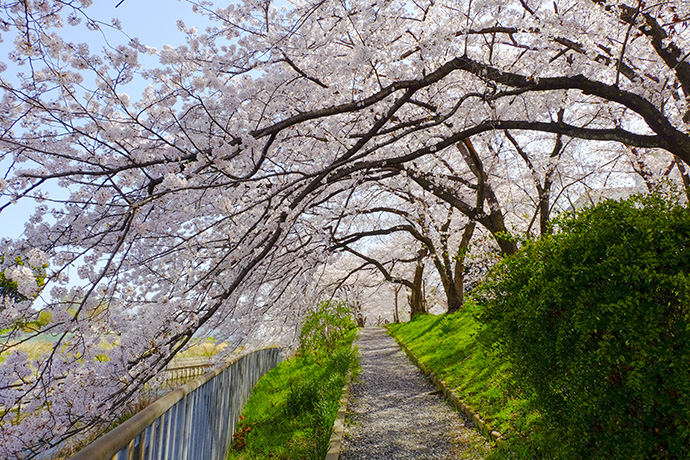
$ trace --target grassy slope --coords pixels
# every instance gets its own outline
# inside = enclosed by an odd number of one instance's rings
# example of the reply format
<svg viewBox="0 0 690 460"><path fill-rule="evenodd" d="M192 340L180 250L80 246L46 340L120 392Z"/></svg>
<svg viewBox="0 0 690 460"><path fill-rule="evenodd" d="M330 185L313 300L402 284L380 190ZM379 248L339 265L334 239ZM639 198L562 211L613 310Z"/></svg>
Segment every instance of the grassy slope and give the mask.
<svg viewBox="0 0 690 460"><path fill-rule="evenodd" d="M289 459L300 459L323 458L323 447L328 445L330 430L337 412L347 369L342 368L325 358L317 359L312 356L294 358L280 364L261 379L255 388L243 412L244 420L239 427L235 445L228 455L228 460ZM313 384L318 388L319 396L316 407L304 411L304 404L308 405L309 388ZM349 351L355 333L354 329L348 335L341 349Z"/></svg>
<svg viewBox="0 0 690 460"><path fill-rule="evenodd" d="M521 432L528 432L535 415L529 412L527 400L515 391L510 380L510 371L508 365L492 352L487 351L479 344L480 328L475 319L477 307L468 302L463 310L452 315L426 315L416 318L411 322L390 325L389 330L392 335L402 342L426 365L458 393L462 400L485 419L491 429L499 431L505 437L510 438Z"/></svg>

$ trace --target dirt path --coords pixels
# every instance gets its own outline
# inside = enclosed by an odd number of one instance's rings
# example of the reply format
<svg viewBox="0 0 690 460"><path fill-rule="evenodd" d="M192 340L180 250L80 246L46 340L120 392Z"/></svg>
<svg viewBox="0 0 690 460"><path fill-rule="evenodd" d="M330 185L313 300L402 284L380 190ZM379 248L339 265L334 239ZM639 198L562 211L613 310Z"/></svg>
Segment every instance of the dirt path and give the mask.
<svg viewBox="0 0 690 460"><path fill-rule="evenodd" d="M344 460L375 459L395 460L410 459L418 460L431 459L482 459L486 444L484 438L470 428L471 424L447 405L432 385L402 351L394 340L382 328L365 328L361 331L358 344L362 369L358 381L353 384L342 452L340 458Z"/></svg>

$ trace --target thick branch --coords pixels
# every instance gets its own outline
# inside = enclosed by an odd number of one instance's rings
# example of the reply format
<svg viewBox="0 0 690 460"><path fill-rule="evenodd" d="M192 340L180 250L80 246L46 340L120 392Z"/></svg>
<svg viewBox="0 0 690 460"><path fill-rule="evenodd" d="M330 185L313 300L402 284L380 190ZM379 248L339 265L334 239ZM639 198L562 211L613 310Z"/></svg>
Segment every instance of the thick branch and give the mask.
<svg viewBox="0 0 690 460"><path fill-rule="evenodd" d="M388 281L396 284L400 284L404 285L410 289L410 290L415 291L416 289L412 282L408 280L401 278L393 277L390 273L380 262L357 251L344 245L342 249L358 257L375 266L384 277Z"/></svg>
<svg viewBox="0 0 690 460"><path fill-rule="evenodd" d="M673 70L684 91L686 98L690 98L690 62L688 62L687 57L674 41L670 40L666 31L650 13L642 13L637 9L621 3L620 8L620 19L626 23L635 26L643 34L650 38L653 48L669 69ZM605 9L611 9L613 6L606 5ZM643 21L636 20L641 14ZM600 0L594 0L598 3L604 3Z"/></svg>

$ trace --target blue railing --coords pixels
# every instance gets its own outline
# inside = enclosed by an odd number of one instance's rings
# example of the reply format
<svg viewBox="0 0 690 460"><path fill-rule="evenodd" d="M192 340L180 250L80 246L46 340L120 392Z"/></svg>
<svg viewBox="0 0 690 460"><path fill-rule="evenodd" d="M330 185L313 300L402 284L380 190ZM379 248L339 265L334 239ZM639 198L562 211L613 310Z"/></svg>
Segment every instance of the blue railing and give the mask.
<svg viewBox="0 0 690 460"><path fill-rule="evenodd" d="M69 459L72 460L220 460L225 459L232 440L236 422L254 386L261 376L281 362L280 348L268 348L247 354L176 389L157 400L121 425L97 439Z"/></svg>

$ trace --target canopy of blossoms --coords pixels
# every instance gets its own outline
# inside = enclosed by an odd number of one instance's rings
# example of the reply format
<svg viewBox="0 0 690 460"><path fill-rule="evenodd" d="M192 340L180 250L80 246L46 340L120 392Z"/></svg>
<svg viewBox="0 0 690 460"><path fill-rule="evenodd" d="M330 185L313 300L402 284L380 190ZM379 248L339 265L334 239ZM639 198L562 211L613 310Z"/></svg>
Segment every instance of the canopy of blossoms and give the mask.
<svg viewBox="0 0 690 460"><path fill-rule="evenodd" d="M648 185L663 180L687 185L690 156L690 1L676 0L654 3L596 0L449 0L297 1L191 2L212 26L199 31L190 17L180 27L187 37L186 44L154 50L134 38L125 45L93 46L93 37L119 24L89 15L90 0L25 0L0 2L0 35L8 52L0 60L0 223L13 206L36 206L19 239L2 239L0 327L4 359L0 366L0 406L14 409L0 411L0 457L30 458L71 435L118 417L147 381L196 335L259 342L286 337L325 284L338 289L358 269L417 290L413 274L425 259L435 266L447 295L458 295L454 263L477 234L476 254L515 251L513 233L546 231L549 213L588 188L605 186L614 175L635 174ZM32 358L19 345L38 335L52 338L51 351ZM337 274L332 264L342 252L357 257ZM142 56L157 58L158 66L140 65ZM130 93L134 82L145 82L143 91ZM42 311L50 314L50 321L36 321ZM404 236L368 242L402 232Z"/></svg>

